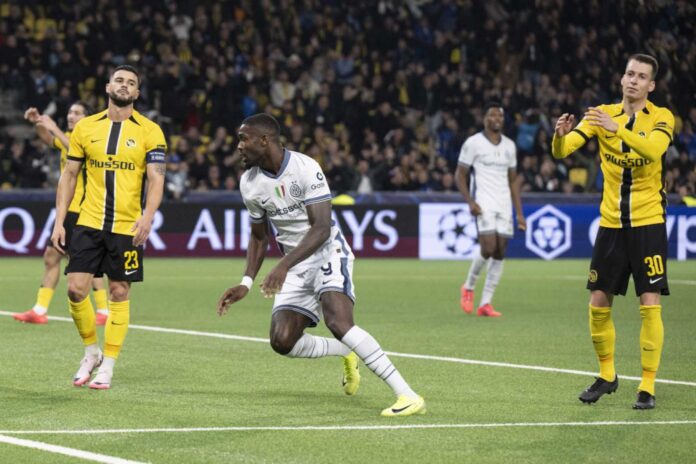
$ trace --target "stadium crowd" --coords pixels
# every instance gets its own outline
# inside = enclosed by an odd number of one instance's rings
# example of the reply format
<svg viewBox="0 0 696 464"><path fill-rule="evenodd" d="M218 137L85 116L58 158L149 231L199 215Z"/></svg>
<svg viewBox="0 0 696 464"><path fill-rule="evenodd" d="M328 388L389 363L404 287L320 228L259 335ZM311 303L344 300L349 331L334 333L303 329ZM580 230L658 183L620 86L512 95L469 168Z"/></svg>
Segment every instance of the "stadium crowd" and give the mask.
<svg viewBox="0 0 696 464"><path fill-rule="evenodd" d="M170 144L166 189L170 197L179 198L191 190L236 190L241 172L234 131L244 117L264 110L281 120L286 147L304 152L320 162L334 191L457 191L453 176L462 141L481 129L483 102L499 99L506 109L505 133L516 142L523 192L596 192L601 183L594 140L574 157L555 162L549 154L554 120L565 111L581 117L588 105L620 99L620 70L629 54L640 51L657 56L661 67L653 102L670 108L676 116L674 143L668 151L665 180L668 192L692 193L696 182L696 74L696 43L691 39L696 26L696 6L690 1L603 2L572 0L538 0L521 3L513 0L355 0L272 0L135 2L131 0L44 1L5 1L0 9L0 89L20 115L30 105L51 116L64 128L68 106L78 98L98 109L106 107L104 87L113 66L125 63L138 65L144 77L137 108L163 125ZM39 188L54 184L57 178L57 156L11 118L0 116L0 187Z"/></svg>

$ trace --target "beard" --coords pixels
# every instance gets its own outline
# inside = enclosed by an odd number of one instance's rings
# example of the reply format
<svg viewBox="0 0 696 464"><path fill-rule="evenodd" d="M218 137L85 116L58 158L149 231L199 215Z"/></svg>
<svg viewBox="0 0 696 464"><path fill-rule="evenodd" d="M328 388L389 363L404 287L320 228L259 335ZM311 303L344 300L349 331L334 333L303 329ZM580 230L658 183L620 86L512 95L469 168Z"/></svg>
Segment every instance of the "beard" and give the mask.
<svg viewBox="0 0 696 464"><path fill-rule="evenodd" d="M108 94L110 99L116 106L121 107L126 107L133 104L135 98L130 96L125 98L119 96L115 91Z"/></svg>

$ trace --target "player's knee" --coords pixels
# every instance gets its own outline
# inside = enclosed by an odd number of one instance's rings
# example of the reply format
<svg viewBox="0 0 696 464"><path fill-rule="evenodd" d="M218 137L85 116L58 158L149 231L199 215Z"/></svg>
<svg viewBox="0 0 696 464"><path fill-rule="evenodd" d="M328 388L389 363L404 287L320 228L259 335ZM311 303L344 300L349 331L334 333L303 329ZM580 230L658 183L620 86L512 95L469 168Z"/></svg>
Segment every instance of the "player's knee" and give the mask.
<svg viewBox="0 0 696 464"><path fill-rule="evenodd" d="M489 249L482 247L481 248L480 252L482 257L482 258L487 259L491 258L493 255L492 251Z"/></svg>
<svg viewBox="0 0 696 464"><path fill-rule="evenodd" d="M497 250L491 254L491 257L495 260L503 260L504 258L504 252L501 250Z"/></svg>
<svg viewBox="0 0 696 464"><path fill-rule="evenodd" d="M125 284L111 284L109 291L111 300L115 302L119 302L128 300L129 291L129 287Z"/></svg>
<svg viewBox="0 0 696 464"><path fill-rule="evenodd" d="M294 347L295 341L289 339L276 334L272 334L270 341L271 346L273 350L277 353L281 355L287 355L292 349Z"/></svg>
<svg viewBox="0 0 696 464"><path fill-rule="evenodd" d="M44 253L43 257L45 268L49 269L60 265L61 256L58 252L51 248L48 248L46 252Z"/></svg>
<svg viewBox="0 0 696 464"><path fill-rule="evenodd" d="M87 289L75 282L68 282L68 296L70 300L76 303L82 301L86 298L88 293Z"/></svg>

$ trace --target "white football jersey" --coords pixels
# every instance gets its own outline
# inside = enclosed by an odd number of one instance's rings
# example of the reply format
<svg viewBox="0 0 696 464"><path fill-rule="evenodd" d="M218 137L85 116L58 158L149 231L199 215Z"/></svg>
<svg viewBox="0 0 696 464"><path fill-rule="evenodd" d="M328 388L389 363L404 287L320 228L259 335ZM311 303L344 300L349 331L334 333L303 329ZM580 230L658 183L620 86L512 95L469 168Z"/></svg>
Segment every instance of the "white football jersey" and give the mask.
<svg viewBox="0 0 696 464"><path fill-rule="evenodd" d="M470 191L472 196L484 212L491 211L506 213L511 213L512 203L508 177L508 171L516 168L516 146L512 140L503 135L499 144L495 145L485 136L483 132L479 132L466 140L461 149L458 163L472 168L472 179L470 183Z"/></svg>
<svg viewBox="0 0 696 464"><path fill-rule="evenodd" d="M240 183L240 189L244 203L249 212L251 221L257 223L270 220L277 233L276 240L285 255L297 246L310 228L306 205L332 200L330 189L319 164L311 158L301 153L284 149L284 158L279 172L274 175L257 166L250 168L243 173ZM332 225L330 237L317 253L323 252L325 247L329 245L338 232L336 225Z"/></svg>

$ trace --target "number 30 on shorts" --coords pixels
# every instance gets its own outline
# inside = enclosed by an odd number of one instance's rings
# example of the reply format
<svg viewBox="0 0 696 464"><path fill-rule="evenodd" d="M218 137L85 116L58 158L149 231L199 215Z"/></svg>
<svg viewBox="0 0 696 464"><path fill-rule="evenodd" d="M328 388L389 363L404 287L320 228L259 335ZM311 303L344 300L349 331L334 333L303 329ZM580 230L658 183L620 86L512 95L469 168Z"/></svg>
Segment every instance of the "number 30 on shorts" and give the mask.
<svg viewBox="0 0 696 464"><path fill-rule="evenodd" d="M125 265L124 263L125 270L131 270L138 269L139 265L138 260L138 251L133 250L131 251L125 251L124 253Z"/></svg>
<svg viewBox="0 0 696 464"><path fill-rule="evenodd" d="M664 268L662 258L660 255L655 255L651 257L649 256L644 259L644 263L648 266L647 276L651 277L655 275L662 275L664 272Z"/></svg>

